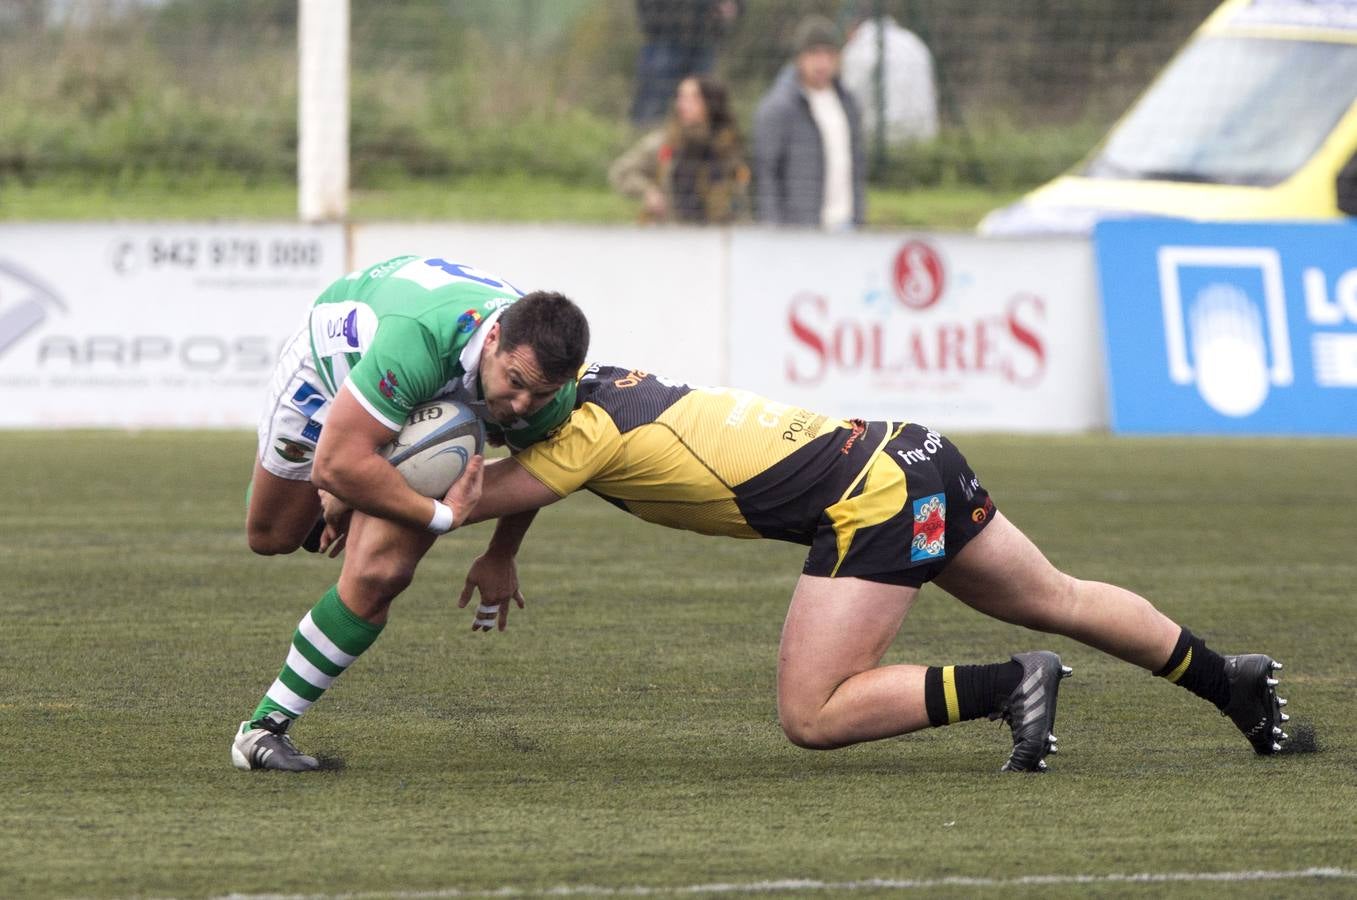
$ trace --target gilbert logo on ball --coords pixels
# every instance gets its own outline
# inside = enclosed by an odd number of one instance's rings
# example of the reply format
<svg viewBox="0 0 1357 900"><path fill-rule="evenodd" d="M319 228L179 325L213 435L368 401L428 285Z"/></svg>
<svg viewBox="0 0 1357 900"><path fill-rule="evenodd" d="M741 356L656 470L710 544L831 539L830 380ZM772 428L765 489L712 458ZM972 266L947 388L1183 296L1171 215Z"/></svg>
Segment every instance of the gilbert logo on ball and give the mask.
<svg viewBox="0 0 1357 900"><path fill-rule="evenodd" d="M431 401L413 408L399 434L383 451L383 455L400 472L412 489L425 496L438 498L443 496L462 474L471 456L483 452L485 436L484 425L470 407L457 401L444 399Z"/></svg>

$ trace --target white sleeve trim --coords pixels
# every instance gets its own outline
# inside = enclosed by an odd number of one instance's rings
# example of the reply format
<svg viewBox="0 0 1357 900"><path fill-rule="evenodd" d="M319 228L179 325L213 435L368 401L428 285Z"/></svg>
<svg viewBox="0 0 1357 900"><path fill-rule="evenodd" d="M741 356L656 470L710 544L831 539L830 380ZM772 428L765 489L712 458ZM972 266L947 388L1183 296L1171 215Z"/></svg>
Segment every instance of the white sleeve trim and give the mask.
<svg viewBox="0 0 1357 900"><path fill-rule="evenodd" d="M361 390L351 387L347 379L341 386L341 390L347 390L370 415L389 429L398 432L403 428L404 422L393 422L374 406L363 394Z"/></svg>

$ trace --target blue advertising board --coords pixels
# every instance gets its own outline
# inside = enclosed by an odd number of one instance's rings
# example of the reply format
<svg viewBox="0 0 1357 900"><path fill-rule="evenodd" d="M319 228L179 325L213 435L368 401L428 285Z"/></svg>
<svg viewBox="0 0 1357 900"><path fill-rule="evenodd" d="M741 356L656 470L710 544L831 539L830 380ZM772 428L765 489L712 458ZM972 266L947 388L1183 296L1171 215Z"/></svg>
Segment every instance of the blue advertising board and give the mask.
<svg viewBox="0 0 1357 900"><path fill-rule="evenodd" d="M1100 222L1094 235L1103 312L1112 429L1124 433L1157 433L1357 435L1357 224L1203 224L1144 220Z"/></svg>

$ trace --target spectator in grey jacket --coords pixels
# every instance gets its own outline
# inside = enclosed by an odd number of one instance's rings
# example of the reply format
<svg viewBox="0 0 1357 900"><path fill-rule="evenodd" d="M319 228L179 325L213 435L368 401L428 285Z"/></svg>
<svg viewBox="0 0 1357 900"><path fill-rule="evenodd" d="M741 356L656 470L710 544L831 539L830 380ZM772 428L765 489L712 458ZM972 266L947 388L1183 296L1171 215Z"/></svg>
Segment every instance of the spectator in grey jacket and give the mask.
<svg viewBox="0 0 1357 900"><path fill-rule="evenodd" d="M757 219L772 224L810 225L836 230L863 224L865 217L865 156L858 107L837 79L841 46L835 26L822 16L809 16L797 26L793 43L795 55L760 102L754 122L754 170Z"/></svg>

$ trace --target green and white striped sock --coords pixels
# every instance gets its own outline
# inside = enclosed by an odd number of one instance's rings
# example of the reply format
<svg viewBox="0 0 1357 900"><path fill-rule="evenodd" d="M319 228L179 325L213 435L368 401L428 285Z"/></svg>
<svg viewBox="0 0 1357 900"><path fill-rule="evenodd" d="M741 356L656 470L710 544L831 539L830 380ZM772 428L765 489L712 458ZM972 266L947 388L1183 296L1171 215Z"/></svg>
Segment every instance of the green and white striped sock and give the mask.
<svg viewBox="0 0 1357 900"><path fill-rule="evenodd" d="M286 661L281 671L255 709L249 721L254 722L276 710L293 720L303 714L355 660L374 643L385 626L368 622L355 614L341 602L336 584L301 620L294 634Z"/></svg>

